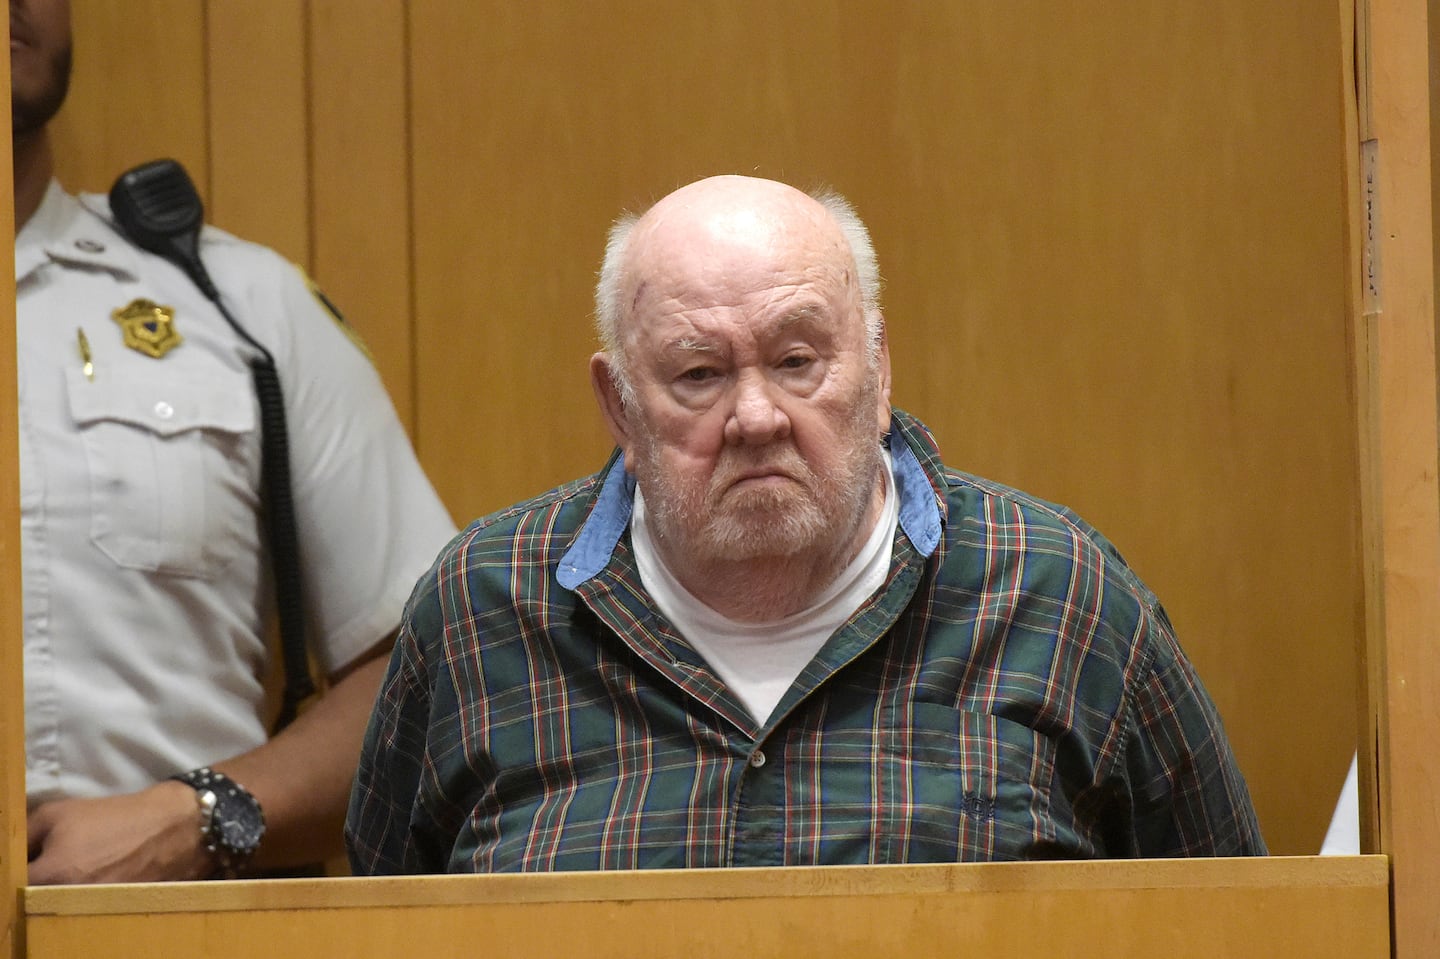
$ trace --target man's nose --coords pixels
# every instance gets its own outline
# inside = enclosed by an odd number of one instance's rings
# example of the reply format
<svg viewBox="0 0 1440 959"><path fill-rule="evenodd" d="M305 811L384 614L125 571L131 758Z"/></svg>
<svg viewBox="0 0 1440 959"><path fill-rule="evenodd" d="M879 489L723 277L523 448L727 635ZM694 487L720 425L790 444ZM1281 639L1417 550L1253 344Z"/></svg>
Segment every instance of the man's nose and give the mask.
<svg viewBox="0 0 1440 959"><path fill-rule="evenodd" d="M736 381L734 406L725 428L725 441L730 444L761 445L789 436L790 420L777 402L774 391L778 388L757 371L745 371Z"/></svg>

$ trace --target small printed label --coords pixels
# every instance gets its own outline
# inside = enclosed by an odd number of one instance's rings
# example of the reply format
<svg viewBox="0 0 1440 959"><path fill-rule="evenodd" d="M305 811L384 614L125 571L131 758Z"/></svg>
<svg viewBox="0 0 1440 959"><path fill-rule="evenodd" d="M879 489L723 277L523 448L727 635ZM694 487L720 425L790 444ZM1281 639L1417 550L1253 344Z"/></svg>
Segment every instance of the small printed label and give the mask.
<svg viewBox="0 0 1440 959"><path fill-rule="evenodd" d="M1361 143L1361 164L1363 219L1362 263L1362 312L1368 316L1378 315L1382 312L1380 253L1379 245L1381 233L1379 201L1378 140L1371 139Z"/></svg>

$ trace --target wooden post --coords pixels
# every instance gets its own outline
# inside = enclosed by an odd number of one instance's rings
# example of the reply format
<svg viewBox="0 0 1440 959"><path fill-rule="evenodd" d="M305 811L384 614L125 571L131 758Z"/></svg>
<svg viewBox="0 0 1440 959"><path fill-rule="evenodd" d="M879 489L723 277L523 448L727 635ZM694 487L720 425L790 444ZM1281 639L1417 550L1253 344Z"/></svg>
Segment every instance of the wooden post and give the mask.
<svg viewBox="0 0 1440 959"><path fill-rule="evenodd" d="M1425 0L1360 0L1356 3L1358 103L1356 213L1360 235L1356 375L1363 462L1366 470L1365 541L1371 628L1367 645L1367 734L1361 744L1366 789L1367 833L1390 858L1392 870L1392 940L1395 959L1420 959L1440 954L1440 760L1430 744L1440 724L1440 462L1437 425L1434 230L1432 199L1430 61L1436 45Z"/></svg>
<svg viewBox="0 0 1440 959"><path fill-rule="evenodd" d="M15 286L13 250L0 267L0 316L5 333L0 335L0 395L12 399L3 405L8 412L0 417L0 637L0 761L0 884L4 884L0 903L1 957L20 959L24 946L23 928L19 910L20 892L26 881L24 758L24 696L22 674L23 644L19 524L18 427L14 398L16 394ZM7 133L0 157L1 182L13 183L12 153ZM13 223L13 190L4 193L0 222ZM9 44L0 58L5 77L9 77Z"/></svg>

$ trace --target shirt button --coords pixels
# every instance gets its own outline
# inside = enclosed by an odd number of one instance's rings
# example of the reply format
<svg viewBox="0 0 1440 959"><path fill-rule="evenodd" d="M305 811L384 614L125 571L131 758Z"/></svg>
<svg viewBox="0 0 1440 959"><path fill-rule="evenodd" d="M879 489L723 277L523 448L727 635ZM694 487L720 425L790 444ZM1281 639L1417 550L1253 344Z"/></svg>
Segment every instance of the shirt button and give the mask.
<svg viewBox="0 0 1440 959"><path fill-rule="evenodd" d="M759 769L764 766L767 760L763 751L757 749L751 755L749 759L749 765L753 768Z"/></svg>
<svg viewBox="0 0 1440 959"><path fill-rule="evenodd" d="M154 413L159 419L168 420L174 416L174 408L168 403L162 400L157 402L154 407Z"/></svg>

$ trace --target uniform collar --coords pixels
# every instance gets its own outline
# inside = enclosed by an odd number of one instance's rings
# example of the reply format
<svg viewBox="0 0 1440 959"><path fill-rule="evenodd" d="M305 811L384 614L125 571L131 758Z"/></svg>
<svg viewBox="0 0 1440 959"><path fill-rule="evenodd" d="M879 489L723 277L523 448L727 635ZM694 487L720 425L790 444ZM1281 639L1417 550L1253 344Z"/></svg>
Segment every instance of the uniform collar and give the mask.
<svg viewBox="0 0 1440 959"><path fill-rule="evenodd" d="M15 258L16 282L20 283L36 270L48 263L56 263L70 267L108 271L128 280L138 277L138 253L110 225L108 204L104 197L87 195L77 198L65 192L57 181L52 180L39 207L16 237Z"/></svg>
<svg viewBox="0 0 1440 959"><path fill-rule="evenodd" d="M899 525L921 556L929 556L938 546L943 518L937 490L938 476L933 481L927 470L938 468L938 453L928 433L919 421L897 410L892 417L892 430L889 441L899 506ZM633 509L634 479L626 473L622 454L612 454L593 508L570 547L561 558L556 577L561 586L573 590L602 571L609 562L615 548L628 526Z"/></svg>

